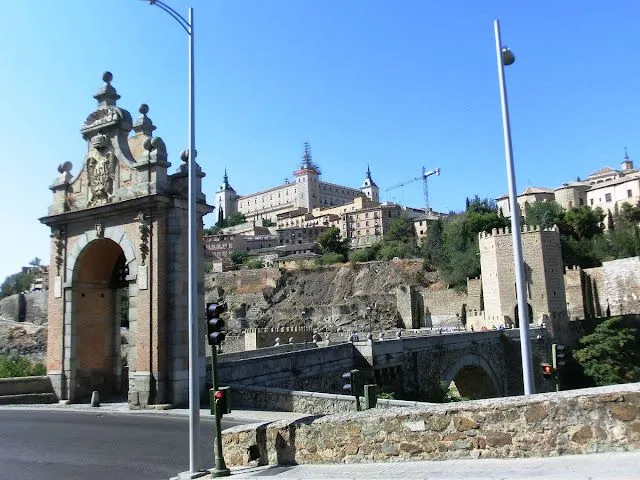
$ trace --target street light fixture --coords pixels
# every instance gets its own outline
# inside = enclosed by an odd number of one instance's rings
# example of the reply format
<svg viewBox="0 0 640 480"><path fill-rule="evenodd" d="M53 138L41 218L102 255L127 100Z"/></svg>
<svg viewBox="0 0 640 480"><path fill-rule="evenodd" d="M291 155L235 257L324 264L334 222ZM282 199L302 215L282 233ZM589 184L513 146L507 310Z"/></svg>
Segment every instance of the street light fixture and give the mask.
<svg viewBox="0 0 640 480"><path fill-rule="evenodd" d="M494 20L494 27L496 47L499 85L500 89L507 174L509 193L508 191L511 215L511 225L518 309L524 389L524 395L535 394L535 387L533 379L532 361L530 344L528 307L525 294L520 220L520 215L518 207L512 150L512 146L506 84L504 74L504 66L512 65L515 61L515 56L508 47L502 45L501 41L499 20Z"/></svg>
<svg viewBox="0 0 640 480"><path fill-rule="evenodd" d="M193 8L188 8L188 20L167 4L160 0L145 0L151 5L159 8L172 17L185 31L188 35L188 150L182 153L182 159L187 163L188 181L188 223L187 227L188 243L188 313L189 359L189 466L190 472L194 477L201 474L199 422L199 353L198 330L198 309L199 305L197 284L198 280L198 255L202 253L197 250L198 241L197 237L198 227L197 223L195 126L194 75L194 15ZM219 462L216 454L216 471Z"/></svg>

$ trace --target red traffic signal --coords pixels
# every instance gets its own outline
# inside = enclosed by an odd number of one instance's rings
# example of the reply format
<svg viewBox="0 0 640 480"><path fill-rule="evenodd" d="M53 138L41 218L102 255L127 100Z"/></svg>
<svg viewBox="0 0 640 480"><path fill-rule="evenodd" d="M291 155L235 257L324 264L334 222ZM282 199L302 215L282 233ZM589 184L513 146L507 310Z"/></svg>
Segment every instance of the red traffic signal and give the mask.
<svg viewBox="0 0 640 480"><path fill-rule="evenodd" d="M223 397L223 395L222 391L219 390L214 393L214 398L219 399Z"/></svg>
<svg viewBox="0 0 640 480"><path fill-rule="evenodd" d="M544 378L548 380L551 379L553 372L554 371L551 365L547 363L543 363L542 365L541 363L542 369L542 371Z"/></svg>

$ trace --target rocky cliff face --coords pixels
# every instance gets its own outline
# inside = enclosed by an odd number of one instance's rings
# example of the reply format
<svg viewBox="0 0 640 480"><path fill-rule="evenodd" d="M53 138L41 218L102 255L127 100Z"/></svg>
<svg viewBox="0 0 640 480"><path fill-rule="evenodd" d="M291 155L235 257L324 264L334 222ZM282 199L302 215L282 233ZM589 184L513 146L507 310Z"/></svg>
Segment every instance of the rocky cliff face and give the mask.
<svg viewBox="0 0 640 480"><path fill-rule="evenodd" d="M0 300L0 355L15 354L26 357L33 361L43 362L46 354L47 328L47 298L48 292L44 291L26 293L22 296L18 295L13 295Z"/></svg>
<svg viewBox="0 0 640 480"><path fill-rule="evenodd" d="M374 330L388 329L400 326L400 317L396 304L396 289L409 285L426 285L436 281L436 275L423 272L421 261L393 261L389 262L372 262L353 265L349 264L323 267L311 270L280 271L275 269L213 273L205 277L206 301L224 300L229 304L230 327L236 331L250 327L303 326L306 318L310 326L319 331L328 330L368 329L370 319Z"/></svg>

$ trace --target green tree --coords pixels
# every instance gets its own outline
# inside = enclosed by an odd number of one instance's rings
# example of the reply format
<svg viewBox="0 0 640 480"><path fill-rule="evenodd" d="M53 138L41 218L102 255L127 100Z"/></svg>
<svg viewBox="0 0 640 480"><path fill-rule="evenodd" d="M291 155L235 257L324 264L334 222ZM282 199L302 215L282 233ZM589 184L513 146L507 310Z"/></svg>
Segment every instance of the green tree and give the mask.
<svg viewBox="0 0 640 480"><path fill-rule="evenodd" d="M247 222L246 217L243 213L237 212L235 212L226 219L224 227L229 227L239 225Z"/></svg>
<svg viewBox="0 0 640 480"><path fill-rule="evenodd" d="M269 219L262 219L262 226L265 227L269 227L276 226L276 223Z"/></svg>
<svg viewBox="0 0 640 480"><path fill-rule="evenodd" d="M208 228L204 228L203 230L203 234L206 235L215 235L219 234L222 230L222 228L217 225L215 225L213 226Z"/></svg>
<svg viewBox="0 0 640 480"><path fill-rule="evenodd" d="M248 259L248 255L246 252L240 251L233 251L230 256L231 261L236 265L238 265L242 264Z"/></svg>
<svg viewBox="0 0 640 480"><path fill-rule="evenodd" d="M0 287L0 298L2 298L25 291L28 291L34 279L34 275L31 273L19 272L7 277Z"/></svg>
<svg viewBox="0 0 640 480"><path fill-rule="evenodd" d="M547 202L535 202L532 204L527 204L525 211L525 223L530 226L539 226L543 229L547 229L552 227L555 225L560 225L564 224L564 210L556 201L551 201Z"/></svg>
<svg viewBox="0 0 640 480"><path fill-rule="evenodd" d="M415 248L410 244L406 242L397 240L392 241L386 240L383 241L377 254L377 259L382 260L391 260L395 258L412 258L415 254Z"/></svg>
<svg viewBox="0 0 640 480"><path fill-rule="evenodd" d="M438 219L432 223L429 224L426 237L421 246L422 253L429 265L434 266L438 266L443 265L446 261L443 242L443 230L444 228L442 219Z"/></svg>
<svg viewBox="0 0 640 480"><path fill-rule="evenodd" d="M585 205L584 206L573 208L566 212L564 216L564 220L567 228L567 232L577 238L583 238L590 239L603 232L603 221L605 216L601 208L597 208L593 209Z"/></svg>
<svg viewBox="0 0 640 480"><path fill-rule="evenodd" d="M346 257L348 250L348 241L341 239L340 230L335 226L329 228L318 236L317 239L318 244L322 247L323 253L336 253L342 255L344 260Z"/></svg>
<svg viewBox="0 0 640 480"><path fill-rule="evenodd" d="M264 267L265 265L263 259L259 258L252 258L254 259L249 259L245 261L245 266L249 269L259 269Z"/></svg>
<svg viewBox="0 0 640 480"><path fill-rule="evenodd" d="M321 265L327 265L344 262L344 255L334 252L329 252L322 255L318 260Z"/></svg>
<svg viewBox="0 0 640 480"><path fill-rule="evenodd" d="M620 318L611 318L598 325L592 334L583 337L580 341L582 348L574 352L574 357L583 368L586 375L592 379L597 386L640 381L640 344L637 340L637 329L623 327Z"/></svg>
<svg viewBox="0 0 640 480"><path fill-rule="evenodd" d="M29 264L30 265L34 267L37 267L41 265L41 259L38 257L36 257L30 261Z"/></svg>
<svg viewBox="0 0 640 480"><path fill-rule="evenodd" d="M414 242L414 229L413 222L408 218L406 214L401 214L390 226L388 230L384 234L384 241L391 241Z"/></svg>

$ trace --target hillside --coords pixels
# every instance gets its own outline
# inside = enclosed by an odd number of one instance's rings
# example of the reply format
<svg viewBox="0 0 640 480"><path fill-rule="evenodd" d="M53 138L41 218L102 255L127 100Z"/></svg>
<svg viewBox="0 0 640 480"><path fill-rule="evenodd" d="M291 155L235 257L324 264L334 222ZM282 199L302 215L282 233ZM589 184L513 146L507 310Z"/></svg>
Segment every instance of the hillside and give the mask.
<svg viewBox="0 0 640 480"><path fill-rule="evenodd" d="M421 261L391 261L336 265L307 270L280 271L275 269L248 270L210 274L205 278L206 301L225 300L229 306L231 328L235 331L250 327L303 326L303 308L315 330L359 328L368 324L370 317L374 330L396 328L400 319L395 292L398 287L413 285L425 286L437 281L437 274L424 272Z"/></svg>

